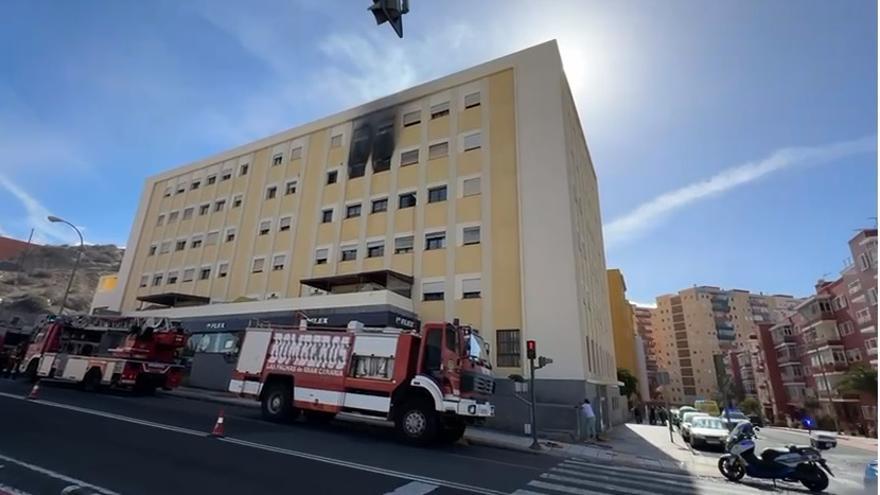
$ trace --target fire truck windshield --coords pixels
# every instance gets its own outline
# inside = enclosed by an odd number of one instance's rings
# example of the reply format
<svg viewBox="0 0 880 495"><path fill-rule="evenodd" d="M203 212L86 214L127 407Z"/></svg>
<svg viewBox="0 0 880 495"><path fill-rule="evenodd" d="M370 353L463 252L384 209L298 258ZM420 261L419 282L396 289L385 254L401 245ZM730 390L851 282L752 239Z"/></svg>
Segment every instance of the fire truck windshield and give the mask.
<svg viewBox="0 0 880 495"><path fill-rule="evenodd" d="M471 333L468 337L468 345L467 347L468 357L473 360L479 362L485 366L491 368L489 357L489 351L487 345L479 335Z"/></svg>

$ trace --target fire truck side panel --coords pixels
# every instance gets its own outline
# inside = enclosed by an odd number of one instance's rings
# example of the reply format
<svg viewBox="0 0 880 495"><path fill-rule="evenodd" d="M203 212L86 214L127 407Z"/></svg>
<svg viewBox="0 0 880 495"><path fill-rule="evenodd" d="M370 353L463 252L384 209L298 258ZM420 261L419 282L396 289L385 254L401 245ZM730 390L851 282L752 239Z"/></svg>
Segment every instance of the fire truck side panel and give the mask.
<svg viewBox="0 0 880 495"><path fill-rule="evenodd" d="M273 332L269 329L263 330L250 330L246 332L245 337L240 353L238 362L236 367L236 371L246 374L255 375L261 374L269 351L269 346L272 341Z"/></svg>
<svg viewBox="0 0 880 495"><path fill-rule="evenodd" d="M78 381L82 380L89 367L89 360L87 359L75 357L68 358L61 374L60 378L65 379Z"/></svg>
<svg viewBox="0 0 880 495"><path fill-rule="evenodd" d="M54 364L56 358L56 354L52 353L43 353L41 357L38 365L37 372L38 376L44 377L49 375Z"/></svg>

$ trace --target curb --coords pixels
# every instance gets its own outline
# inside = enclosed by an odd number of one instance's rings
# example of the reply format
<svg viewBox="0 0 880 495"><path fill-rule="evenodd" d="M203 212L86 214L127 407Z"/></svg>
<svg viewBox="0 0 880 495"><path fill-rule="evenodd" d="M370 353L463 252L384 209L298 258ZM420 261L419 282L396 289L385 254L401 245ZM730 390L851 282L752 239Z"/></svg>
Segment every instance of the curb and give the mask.
<svg viewBox="0 0 880 495"><path fill-rule="evenodd" d="M157 395L167 396L190 400L233 406L248 408L260 408L260 403L256 401L250 403L242 402L243 399L235 398L229 398L212 396L198 393L191 393L183 391L171 390L173 391L157 391Z"/></svg>

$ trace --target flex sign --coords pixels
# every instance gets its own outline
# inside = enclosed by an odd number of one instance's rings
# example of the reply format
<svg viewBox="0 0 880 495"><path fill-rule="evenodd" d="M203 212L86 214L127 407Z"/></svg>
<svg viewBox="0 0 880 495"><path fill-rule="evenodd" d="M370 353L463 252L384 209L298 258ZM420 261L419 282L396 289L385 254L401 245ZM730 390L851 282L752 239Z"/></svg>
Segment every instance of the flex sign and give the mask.
<svg viewBox="0 0 880 495"><path fill-rule="evenodd" d="M352 337L349 335L308 333L276 332L273 336L266 366L267 370L294 373L304 373L334 376L342 376L347 364Z"/></svg>

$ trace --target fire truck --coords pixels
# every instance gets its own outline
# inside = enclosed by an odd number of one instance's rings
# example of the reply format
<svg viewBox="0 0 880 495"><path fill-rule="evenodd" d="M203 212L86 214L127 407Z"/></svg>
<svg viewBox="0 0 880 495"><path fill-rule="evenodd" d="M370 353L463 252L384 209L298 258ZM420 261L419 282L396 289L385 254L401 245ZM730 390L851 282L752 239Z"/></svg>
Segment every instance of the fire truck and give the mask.
<svg viewBox="0 0 880 495"><path fill-rule="evenodd" d="M37 325L18 370L33 381L42 378L78 383L86 390L93 391L103 386L126 388L143 393L152 393L159 387L171 389L179 385L184 371L179 359L187 340L183 330L177 323L164 318L140 318L80 315L81 316L47 317Z"/></svg>
<svg viewBox="0 0 880 495"><path fill-rule="evenodd" d="M308 421L327 422L340 411L393 421L399 437L411 443L453 442L461 438L468 424L477 424L494 415L494 407L489 401L495 386L486 345L476 329L455 323L426 323L421 331L392 328L365 328L360 322L351 321L346 328L308 328L304 318L298 327L259 326L247 328L237 364L228 388L230 392L261 400L263 418L274 421L290 421L302 413Z"/></svg>

